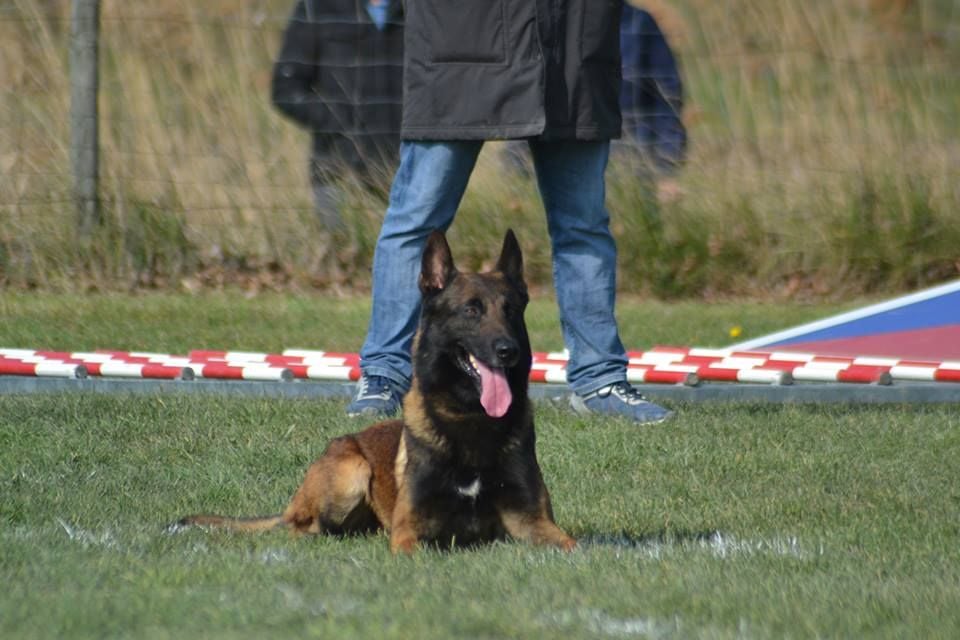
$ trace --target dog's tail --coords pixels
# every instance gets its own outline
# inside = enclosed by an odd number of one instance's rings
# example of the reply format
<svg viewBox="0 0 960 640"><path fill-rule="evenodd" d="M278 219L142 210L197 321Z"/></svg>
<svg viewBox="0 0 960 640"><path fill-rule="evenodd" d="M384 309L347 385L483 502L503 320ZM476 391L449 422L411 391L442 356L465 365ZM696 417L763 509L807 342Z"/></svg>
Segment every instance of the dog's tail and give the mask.
<svg viewBox="0 0 960 640"><path fill-rule="evenodd" d="M171 531L193 526L212 528L243 532L258 532L271 530L279 528L285 528L289 525L281 515L277 515L261 517L241 518L226 517L217 515L208 515L199 514L184 517L168 527Z"/></svg>

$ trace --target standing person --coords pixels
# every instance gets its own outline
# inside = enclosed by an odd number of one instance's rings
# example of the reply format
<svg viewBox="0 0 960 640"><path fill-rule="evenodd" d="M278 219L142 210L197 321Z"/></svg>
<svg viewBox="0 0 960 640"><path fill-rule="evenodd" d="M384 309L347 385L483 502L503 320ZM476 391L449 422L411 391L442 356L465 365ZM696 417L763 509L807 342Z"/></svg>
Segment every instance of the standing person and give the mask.
<svg viewBox="0 0 960 640"><path fill-rule="evenodd" d="M679 190L675 176L684 158L687 142L686 130L682 120L683 98L683 84L676 60L667 40L655 19L650 13L624 2L620 33L623 78L620 102L625 133L623 140L614 145L617 161L623 160L629 164L637 177L645 183L661 202L673 200L678 196Z"/></svg>
<svg viewBox="0 0 960 640"><path fill-rule="evenodd" d="M403 50L402 8L400 0L298 0L285 31L272 76L272 102L280 112L312 133L312 144L309 171L317 213L327 229L334 230L342 225L340 210L343 198L340 186L345 175L353 175L368 189L382 192L397 164L402 106L402 72Z"/></svg>
<svg viewBox="0 0 960 640"><path fill-rule="evenodd" d="M624 133L623 138L613 143L613 160L616 165L625 165L629 173L641 181L644 190L660 202L671 201L678 197L679 191L676 175L684 160L687 143L686 129L682 120L683 100L683 84L676 59L666 38L652 14L624 0L620 26L620 38L622 79L620 101ZM504 160L507 168L528 175L532 168L528 154L520 141L512 141L504 145Z"/></svg>
<svg viewBox="0 0 960 640"><path fill-rule="evenodd" d="M619 44L620 0L406 0L404 100L400 162L373 260L373 306L367 336L360 353L362 374L355 398L346 411L351 415L393 415L411 382L411 344L418 318L420 296L417 285L421 254L430 231L450 227L484 140L525 138L530 146L552 243L554 277L564 339L571 353L567 368L572 406L579 412L621 415L642 423L660 422L672 413L647 401L626 380L626 357L614 315L616 250L605 205L605 174L611 139L620 136L621 122L619 106L620 66Z"/></svg>

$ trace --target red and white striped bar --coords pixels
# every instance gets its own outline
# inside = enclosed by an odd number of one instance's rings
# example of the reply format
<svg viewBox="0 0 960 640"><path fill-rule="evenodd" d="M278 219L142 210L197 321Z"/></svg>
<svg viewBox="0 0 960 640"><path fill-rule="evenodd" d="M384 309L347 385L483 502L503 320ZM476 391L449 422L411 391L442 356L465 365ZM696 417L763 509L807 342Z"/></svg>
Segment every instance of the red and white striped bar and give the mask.
<svg viewBox="0 0 960 640"><path fill-rule="evenodd" d="M0 375L6 375L36 377L49 377L82 379L87 377L88 371L84 365L67 363L33 358L33 361L26 359L15 358L6 356L0 356Z"/></svg>
<svg viewBox="0 0 960 640"><path fill-rule="evenodd" d="M667 370L656 367L644 367L628 366L626 372L627 380L636 383L698 386L700 379L694 371L685 371ZM554 362L545 363L541 361L533 364L531 368L530 381L536 383L550 383L563 384L567 382L565 366Z"/></svg>
<svg viewBox="0 0 960 640"><path fill-rule="evenodd" d="M751 383L758 384L788 385L794 382L790 372L777 369L752 368L738 369L710 365L690 364L663 364L654 369L658 371L686 372L695 374L701 381Z"/></svg>
<svg viewBox="0 0 960 640"><path fill-rule="evenodd" d="M301 379L335 381L358 381L361 375L358 362L351 363L347 358L328 357L305 359L295 356L288 356L265 354L247 354L236 352L203 352L191 351L191 356L203 363L225 365L231 367L273 367L289 370L294 378ZM256 360L243 360L248 355L257 356ZM205 356L205 360L200 359Z"/></svg>
<svg viewBox="0 0 960 640"><path fill-rule="evenodd" d="M792 368L792 374L795 380L810 382L834 382L868 384L891 385L893 379L888 369L881 367L854 365L839 367L803 366Z"/></svg>
<svg viewBox="0 0 960 640"><path fill-rule="evenodd" d="M262 381L290 381L296 376L288 367L278 366L261 362L238 362L219 359L205 359L193 356L194 352L188 357L168 354L152 353L108 351L111 356L131 364L143 363L158 366L190 368L195 378ZM208 352L212 354L239 353L246 352Z"/></svg>
<svg viewBox="0 0 960 640"><path fill-rule="evenodd" d="M565 384L567 381L565 367L552 363L535 363L531 366L531 370L529 378L530 382L539 383L546 383Z"/></svg>
<svg viewBox="0 0 960 640"><path fill-rule="evenodd" d="M639 360L644 364L657 362L665 364L678 362L688 357L701 357L716 360L733 355L733 351L726 349L696 348L661 346L657 345L646 351L627 351L628 358Z"/></svg>
<svg viewBox="0 0 960 640"><path fill-rule="evenodd" d="M735 350L726 348L714 348L680 347L657 345L646 351L628 351L628 356L632 358L649 357L667 359L672 357L676 360L681 360L687 356L717 359L735 357L762 358L784 360L794 360L798 362L806 362L817 357L816 354L795 352L768 352Z"/></svg>
<svg viewBox="0 0 960 640"><path fill-rule="evenodd" d="M97 362L106 361L110 358L101 354L85 352L65 352L45 350L19 349L2 348L0 351L0 357L6 357L16 359L28 359L33 358L41 360L83 359L87 357Z"/></svg>
<svg viewBox="0 0 960 640"><path fill-rule="evenodd" d="M727 349L689 348L680 347L656 346L647 352L635 351L629 352L630 357L641 358L659 358L663 359L674 358L681 361L684 357L726 358L744 357L749 358L762 358L780 363L809 363L814 366L846 363L850 365L889 368L897 365L939 368L943 364L949 365L949 362L923 361L908 361L895 358L871 356L829 356L807 353L784 351L759 352Z"/></svg>
<svg viewBox="0 0 960 640"><path fill-rule="evenodd" d="M169 366L161 364L133 363L110 361L102 363L86 365L90 368L92 374L104 377L112 377L179 380L193 380L195 376L193 368L188 366Z"/></svg>
<svg viewBox="0 0 960 640"><path fill-rule="evenodd" d="M168 362L181 362L195 364L199 362L235 363L239 366L254 364L267 364L277 366L283 366L289 364L313 364L310 359L292 356L254 352L211 350L192 350L186 355L180 355L152 352L136 352L109 350L97 350L94 355L101 356L108 356L112 359L128 362L155 363ZM342 357L328 357L318 359L318 364L340 366L359 360L359 356L355 354L342 354Z"/></svg>
<svg viewBox="0 0 960 640"><path fill-rule="evenodd" d="M92 376L191 380L195 378L244 380L269 381L288 381L293 379L293 373L287 368L256 363L239 365L216 362L196 361L186 357L152 353L102 352L62 352L34 351L34 358L40 358L47 362L57 362L83 364Z"/></svg>
<svg viewBox="0 0 960 640"><path fill-rule="evenodd" d="M287 357L298 357L304 360L330 358L342 358L348 361L354 361L359 362L359 354L355 353L341 352L335 352L301 349L284 349L281 355Z"/></svg>
<svg viewBox="0 0 960 640"><path fill-rule="evenodd" d="M670 384L690 386L696 386L700 384L700 379L695 372L673 371L668 371L661 368L653 367L642 367L628 366L626 374L629 382L652 384Z"/></svg>
<svg viewBox="0 0 960 640"><path fill-rule="evenodd" d="M102 350L98 349L93 353L97 355L106 355L116 360L153 363L172 360L189 360L188 356L179 355L155 352L150 352L107 350Z"/></svg>
<svg viewBox="0 0 960 640"><path fill-rule="evenodd" d="M58 362L71 365L83 365L90 376L108 377L184 380L190 380L194 378L194 371L188 366L173 366L143 362L138 363L121 361L108 354L97 352L65 352L45 351L39 350L32 357L48 363L54 363Z"/></svg>
<svg viewBox="0 0 960 640"><path fill-rule="evenodd" d="M793 381L789 372L777 369L760 368L755 366L764 362L758 358L750 359L749 363L732 361L728 364L706 356L695 356L696 362L686 362L684 354L665 353L661 356L644 357L650 352L634 352L634 356L630 357L627 369L627 381L642 383L698 385L701 381L715 381L786 385ZM534 354L534 367L543 366L563 367L566 363L567 354L561 352Z"/></svg>
<svg viewBox="0 0 960 640"><path fill-rule="evenodd" d="M296 378L313 380L346 381L358 381L362 375L358 365L319 365L315 364L303 365L292 364L287 366Z"/></svg>
<svg viewBox="0 0 960 640"><path fill-rule="evenodd" d="M218 360L231 360L249 362L257 362L266 363L273 354L257 352L213 350L191 350L188 354L189 357L197 361Z"/></svg>
<svg viewBox="0 0 960 640"><path fill-rule="evenodd" d="M636 366L628 363L627 370L627 380L631 382L650 384L663 384L696 386L701 382L695 372L664 370L655 366ZM534 354L530 377L531 382L567 383L565 369L567 362L567 354L560 352L554 353L540 353Z"/></svg>
<svg viewBox="0 0 960 640"><path fill-rule="evenodd" d="M260 364L283 367L307 366L334 367L350 367L359 365L359 356L350 357L318 356L307 357L261 354L246 354L238 352L221 352L223 357L213 352L199 352L191 351L190 357L197 361L230 363L239 365ZM258 357L248 359L252 355Z"/></svg>
<svg viewBox="0 0 960 640"><path fill-rule="evenodd" d="M894 378L888 371L900 361L892 358L819 356L811 353L737 351L726 349L713 349L666 347L655 347L649 352L632 352L631 363L672 361L676 364L708 364L712 366L734 368L762 367L790 372L794 380L814 382L835 382L890 385ZM921 368L904 370L904 375L919 379L930 379L931 374L922 367L937 367L936 363L918 363ZM939 376L943 381L952 380L952 373L946 373Z"/></svg>
<svg viewBox="0 0 960 640"><path fill-rule="evenodd" d="M104 377L188 379L195 377L217 379L284 381L293 379L355 381L360 377L359 354L287 348L282 354L219 350L194 350L185 356L150 352L120 351L71 352L0 348L0 375L79 377L87 375ZM897 380L960 383L960 361L912 361L868 356L840 357L781 351L759 352L720 349L656 346L646 351L630 351L627 375L629 381L638 383L695 385L702 381L734 382L784 385L793 382L835 382L885 385ZM565 383L569 354L565 352L534 353L530 382Z"/></svg>
<svg viewBox="0 0 960 640"><path fill-rule="evenodd" d="M894 380L917 381L960 382L960 362L950 361L945 361L931 368L928 363L910 362L904 362L890 368L890 374Z"/></svg>
<svg viewBox="0 0 960 640"><path fill-rule="evenodd" d="M316 356L306 357L278 355L269 357L264 361L277 366L290 366L295 365L306 366L337 367L348 366L346 367L359 366L360 359L358 354L352 357L336 356Z"/></svg>
<svg viewBox="0 0 960 640"><path fill-rule="evenodd" d="M196 377L208 379L244 380L253 381L291 381L294 377L293 372L288 368L278 367L262 364L251 364L240 366L224 363L199 361L192 364Z"/></svg>
<svg viewBox="0 0 960 640"><path fill-rule="evenodd" d="M779 369L790 372L795 381L808 382L823 382L827 381L849 383L888 385L892 383L892 379L888 372L889 367L863 365L853 364L852 360L834 361L813 360L803 363L771 359L764 362L762 366L766 368Z"/></svg>

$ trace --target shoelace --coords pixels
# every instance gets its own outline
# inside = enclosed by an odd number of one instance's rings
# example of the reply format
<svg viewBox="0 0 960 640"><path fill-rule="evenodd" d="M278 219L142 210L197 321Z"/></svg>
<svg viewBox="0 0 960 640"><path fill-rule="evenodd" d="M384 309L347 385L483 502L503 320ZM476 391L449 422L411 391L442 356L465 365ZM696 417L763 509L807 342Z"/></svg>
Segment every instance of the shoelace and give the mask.
<svg viewBox="0 0 960 640"><path fill-rule="evenodd" d="M372 377L363 376L360 381L360 385L357 396L359 398L371 398L376 397L385 400L389 400L392 395L392 390L387 382L382 382L378 379L374 384L371 384Z"/></svg>
<svg viewBox="0 0 960 640"><path fill-rule="evenodd" d="M627 404L632 406L647 403L647 399L635 388L625 382L620 382L610 386L607 395L613 395L620 399Z"/></svg>

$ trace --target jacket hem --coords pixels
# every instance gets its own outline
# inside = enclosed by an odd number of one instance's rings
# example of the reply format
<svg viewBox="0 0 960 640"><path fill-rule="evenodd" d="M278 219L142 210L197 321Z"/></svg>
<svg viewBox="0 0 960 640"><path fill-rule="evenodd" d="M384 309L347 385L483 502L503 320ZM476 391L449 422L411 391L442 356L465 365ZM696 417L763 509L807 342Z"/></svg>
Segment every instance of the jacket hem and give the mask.
<svg viewBox="0 0 960 640"><path fill-rule="evenodd" d="M446 126L442 127L430 126L419 127L413 126L404 126L401 132L401 139L406 140L503 140L529 138L538 136L543 133L545 127L541 124L506 126Z"/></svg>
<svg viewBox="0 0 960 640"><path fill-rule="evenodd" d="M546 140L571 140L594 141L620 139L621 131L601 128L546 129L541 125L530 125L513 127L465 126L429 127L404 127L401 133L401 139L413 141L434 140L508 140L534 138Z"/></svg>

